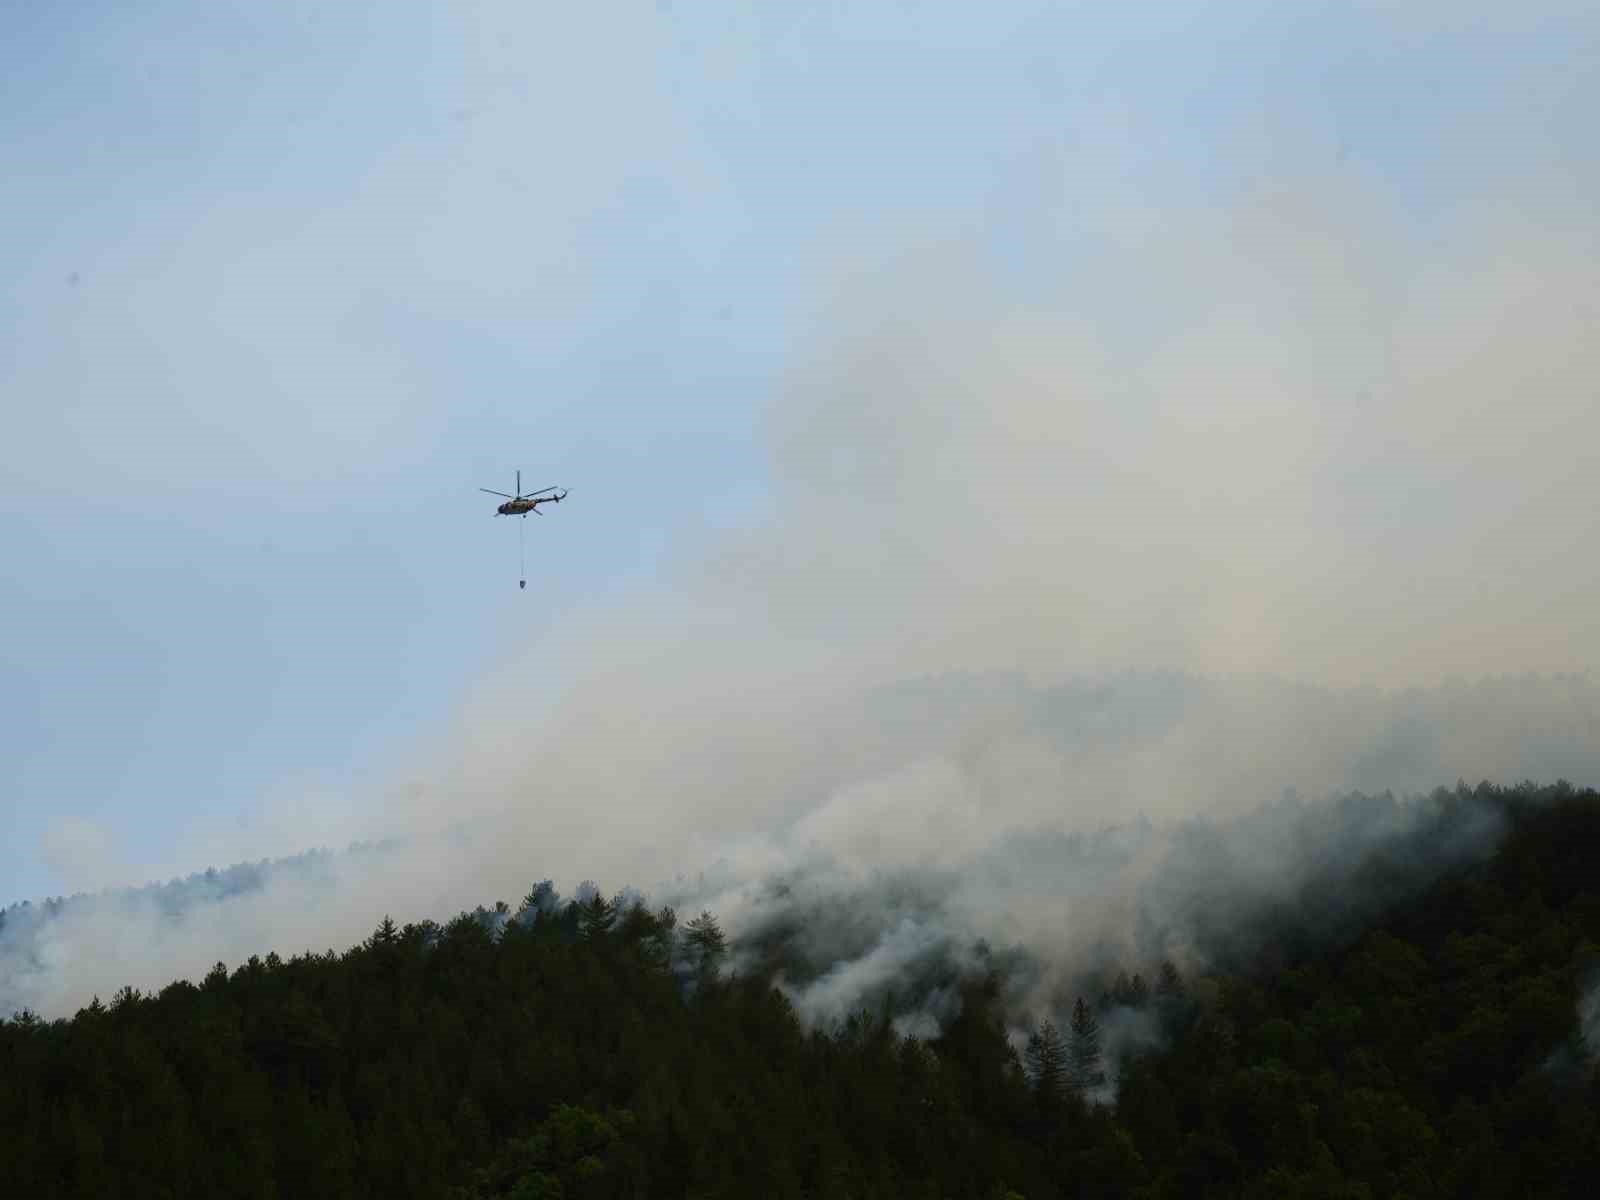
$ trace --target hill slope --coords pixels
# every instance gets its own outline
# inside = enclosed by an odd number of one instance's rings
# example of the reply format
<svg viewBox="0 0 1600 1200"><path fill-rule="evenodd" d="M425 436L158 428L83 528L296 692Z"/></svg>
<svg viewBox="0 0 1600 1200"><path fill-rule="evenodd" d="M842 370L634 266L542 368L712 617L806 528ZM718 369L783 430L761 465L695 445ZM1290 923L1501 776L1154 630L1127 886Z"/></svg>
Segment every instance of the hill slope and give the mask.
<svg viewBox="0 0 1600 1200"><path fill-rule="evenodd" d="M615 906L598 895L556 906L547 891L438 925L384 926L347 953L257 960L143 997L129 990L56 1023L23 1014L0 1025L0 1192L31 1196L995 1196L1134 1195L1161 1196L1572 1195L1600 1171L1600 1090L1579 1017L1600 960L1600 890L1589 876L1600 849L1600 795L1564 787L1448 793L1443 810L1488 805L1507 825L1498 850L1409 889L1394 847L1367 856L1359 870L1234 917L1214 966L1185 980L1167 963L1125 963L1081 1009L1078 1031L1040 1030L1020 1054L1000 967L959 977L957 1013L927 1041L897 1035L892 1004L834 1027L808 1030L765 976L719 976L724 947L714 920ZM1097 1019L1117 1095L1088 1075L1071 1087L1071 1051L1092 1050ZM1133 1022L1144 1038L1115 1043L1111 1026ZM1351 887L1385 898L1379 906L1350 906Z"/></svg>

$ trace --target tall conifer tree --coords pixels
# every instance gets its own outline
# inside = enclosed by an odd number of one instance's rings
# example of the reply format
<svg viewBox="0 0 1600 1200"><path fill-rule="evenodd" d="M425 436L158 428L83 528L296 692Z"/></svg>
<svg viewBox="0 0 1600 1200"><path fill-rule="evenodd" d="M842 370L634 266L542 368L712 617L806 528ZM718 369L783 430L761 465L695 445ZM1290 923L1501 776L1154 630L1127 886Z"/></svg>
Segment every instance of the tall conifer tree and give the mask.
<svg viewBox="0 0 1600 1200"><path fill-rule="evenodd" d="M1025 1061L1028 1075L1042 1110L1049 1112L1059 1107L1067 1080L1067 1053L1061 1034L1052 1021L1046 1018L1029 1037L1025 1053Z"/></svg>
<svg viewBox="0 0 1600 1200"><path fill-rule="evenodd" d="M1071 1034L1069 1054L1071 1081L1078 1091L1090 1089L1104 1082L1101 1051L1101 1028L1093 1011L1080 996L1076 1002L1070 1026Z"/></svg>

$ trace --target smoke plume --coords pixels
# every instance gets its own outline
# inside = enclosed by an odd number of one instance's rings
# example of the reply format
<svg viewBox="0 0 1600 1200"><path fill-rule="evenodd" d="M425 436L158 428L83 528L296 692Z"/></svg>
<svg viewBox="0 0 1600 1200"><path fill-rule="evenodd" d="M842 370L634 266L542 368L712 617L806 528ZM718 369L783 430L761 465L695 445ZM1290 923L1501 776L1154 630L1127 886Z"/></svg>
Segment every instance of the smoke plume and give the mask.
<svg viewBox="0 0 1600 1200"><path fill-rule="evenodd" d="M766 510L680 554L658 584L529 638L360 817L372 835L406 838L381 854L320 858L314 871L273 871L259 888L168 912L144 894L85 900L0 959L0 1003L58 1014L126 982L149 987L246 954L348 945L386 913L412 920L521 895L536 878L594 879L717 910L746 953L779 946L800 1011L820 1021L889 989L918 995L907 1028L938 1024L979 941L1018 960L1019 1004L1039 1008L1102 961L1216 952L1236 911L1250 910L1417 828L1418 808L1383 810L1356 840L1308 837L1314 814L1242 825L1213 843L1186 823L1202 815L1220 829L1284 795L1423 793L1458 780L1600 782L1600 695L1588 674L1600 645L1600 531L1591 447L1600 442L1594 216L1558 171L1443 215L1424 238L1379 188L1313 172L1279 172L1225 201L1105 222L1105 243L1044 300L1008 285L1004 271L963 242L842 246L817 267L805 329L766 425L771 487ZM1465 828L1450 854L1480 853L1494 832Z"/></svg>

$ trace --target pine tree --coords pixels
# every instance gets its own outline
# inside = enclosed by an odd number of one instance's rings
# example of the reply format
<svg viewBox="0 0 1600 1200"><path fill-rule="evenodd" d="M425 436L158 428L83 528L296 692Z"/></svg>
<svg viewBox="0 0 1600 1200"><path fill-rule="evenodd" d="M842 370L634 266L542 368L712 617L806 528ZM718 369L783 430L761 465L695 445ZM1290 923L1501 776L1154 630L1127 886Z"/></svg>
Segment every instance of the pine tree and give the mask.
<svg viewBox="0 0 1600 1200"><path fill-rule="evenodd" d="M1069 1054L1071 1083L1076 1090L1083 1091L1095 1087L1104 1082L1104 1075L1101 1068L1101 1031L1099 1023L1092 1010L1081 997L1076 1001L1071 1022L1071 1040Z"/></svg>
<svg viewBox="0 0 1600 1200"><path fill-rule="evenodd" d="M702 911L701 915L688 923L685 941L695 958L697 968L703 976L714 975L717 967L726 951L726 938L715 916L707 911Z"/></svg>
<svg viewBox="0 0 1600 1200"><path fill-rule="evenodd" d="M1139 1009L1144 1008L1150 999L1151 989L1140 973L1135 972L1131 979L1129 989L1129 1006Z"/></svg>
<svg viewBox="0 0 1600 1200"><path fill-rule="evenodd" d="M1165 997L1176 997L1182 994L1182 984L1180 975L1174 963L1169 959L1163 959L1160 965L1156 990L1158 995Z"/></svg>
<svg viewBox="0 0 1600 1200"><path fill-rule="evenodd" d="M613 901L609 901L597 889L588 900L579 906L578 920L580 936L586 941L594 941L602 939L608 935L617 919L617 904Z"/></svg>
<svg viewBox="0 0 1600 1200"><path fill-rule="evenodd" d="M624 939L637 947L642 960L654 967L661 968L670 966L672 952L676 942L676 914L670 906L664 906L656 913L652 914L641 905L630 909L624 920L622 931Z"/></svg>
<svg viewBox="0 0 1600 1200"><path fill-rule="evenodd" d="M531 887L529 891L523 898L514 918L520 924L532 924L555 907L559 898L551 880L546 879Z"/></svg>
<svg viewBox="0 0 1600 1200"><path fill-rule="evenodd" d="M656 914L656 923L661 935L669 948L676 936L677 918L676 911L669 905L663 905Z"/></svg>
<svg viewBox="0 0 1600 1200"><path fill-rule="evenodd" d="M1064 1091L1067 1070L1066 1051L1060 1032L1047 1017L1029 1037L1025 1053L1027 1072L1042 1111L1048 1114L1058 1109Z"/></svg>

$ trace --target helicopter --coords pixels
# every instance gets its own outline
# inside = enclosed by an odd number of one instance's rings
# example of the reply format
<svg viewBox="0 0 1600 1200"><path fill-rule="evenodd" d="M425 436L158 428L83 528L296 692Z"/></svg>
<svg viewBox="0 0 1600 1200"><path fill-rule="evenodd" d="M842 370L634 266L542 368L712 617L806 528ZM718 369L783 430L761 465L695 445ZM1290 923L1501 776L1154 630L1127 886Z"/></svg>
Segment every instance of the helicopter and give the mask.
<svg viewBox="0 0 1600 1200"><path fill-rule="evenodd" d="M489 489L480 488L479 490L494 495L505 497L506 503L500 504L496 510L496 515L521 515L525 517L529 512L538 513L538 505L548 502L560 502L567 494L567 489L554 486L539 490L533 493L523 494L520 489L520 469L516 473L516 494L512 495ZM545 494L559 491L559 494Z"/></svg>
<svg viewBox="0 0 1600 1200"><path fill-rule="evenodd" d="M505 502L497 506L496 515L519 515L525 518L530 511L538 515L538 505L549 502L559 503L568 493L568 489L552 486L530 493L522 494L520 482L520 470L516 471L516 494L503 493L492 489L479 488L484 492L506 498ZM525 550L522 550L523 578L519 579L519 589L526 589L525 566ZM521 529L519 525L519 550L522 544Z"/></svg>

